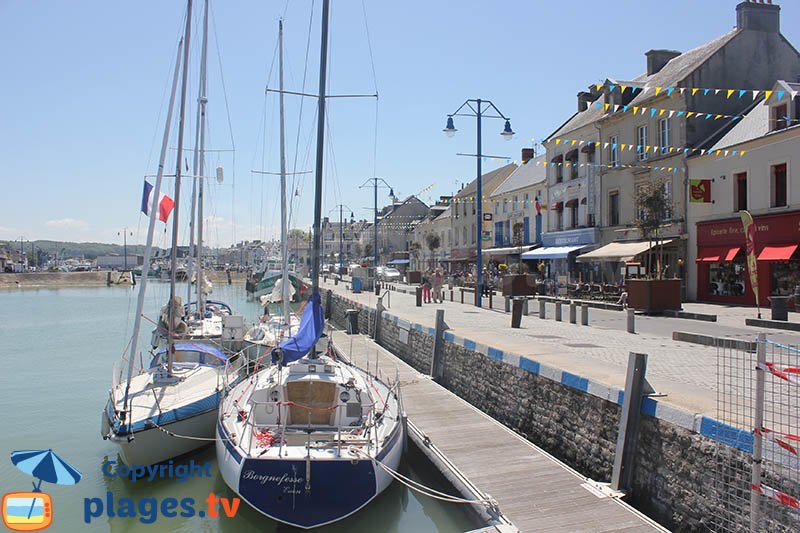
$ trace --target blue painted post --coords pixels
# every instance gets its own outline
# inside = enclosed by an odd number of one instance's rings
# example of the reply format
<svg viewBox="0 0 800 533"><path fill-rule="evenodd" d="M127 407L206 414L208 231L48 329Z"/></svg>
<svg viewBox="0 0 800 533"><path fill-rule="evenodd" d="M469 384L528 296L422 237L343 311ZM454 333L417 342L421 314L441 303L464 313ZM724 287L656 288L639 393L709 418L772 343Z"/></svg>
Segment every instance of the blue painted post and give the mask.
<svg viewBox="0 0 800 533"><path fill-rule="evenodd" d="M477 165L476 210L476 223L477 241L476 250L477 254L475 302L475 307L482 307L482 269L483 265L482 258L482 185L482 163L481 130L481 100L477 98Z"/></svg>

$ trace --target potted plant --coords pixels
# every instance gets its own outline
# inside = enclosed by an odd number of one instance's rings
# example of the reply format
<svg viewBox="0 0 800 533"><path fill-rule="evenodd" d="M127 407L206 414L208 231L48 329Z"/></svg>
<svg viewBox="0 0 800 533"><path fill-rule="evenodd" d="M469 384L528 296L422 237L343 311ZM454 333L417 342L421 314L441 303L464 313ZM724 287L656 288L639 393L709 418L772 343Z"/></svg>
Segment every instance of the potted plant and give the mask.
<svg viewBox="0 0 800 533"><path fill-rule="evenodd" d="M668 309L681 310L681 280L677 278L671 279L663 279L662 231L665 226L664 222L669 219L672 211L671 201L666 192L665 184L669 178L664 178L646 182L638 187L634 196L636 204L639 208L635 224L642 237L648 240L651 250L654 242L657 249L656 269L652 264L652 254L648 253L646 257L646 275L643 279L627 279L627 305L631 308L644 311L646 313L658 313Z"/></svg>
<svg viewBox="0 0 800 533"><path fill-rule="evenodd" d="M503 282L502 285L502 292L504 296L531 296L536 294L536 281L534 276L528 274L526 265L519 262L508 265L500 264L498 268L501 272Z"/></svg>

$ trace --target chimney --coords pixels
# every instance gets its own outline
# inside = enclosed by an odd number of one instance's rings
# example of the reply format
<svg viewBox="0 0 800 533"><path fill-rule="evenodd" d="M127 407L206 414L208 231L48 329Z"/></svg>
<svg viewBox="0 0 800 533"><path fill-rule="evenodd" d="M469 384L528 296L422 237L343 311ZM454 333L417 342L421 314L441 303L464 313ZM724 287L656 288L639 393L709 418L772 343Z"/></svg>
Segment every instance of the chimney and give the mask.
<svg viewBox="0 0 800 533"><path fill-rule="evenodd" d="M594 95L590 92L581 91L577 93L578 103L578 112L581 112L587 110L589 104L597 99L597 95Z"/></svg>
<svg viewBox="0 0 800 533"><path fill-rule="evenodd" d="M672 59L682 54L681 52L672 50L651 50L645 53L647 61L647 75L649 76L657 73Z"/></svg>
<svg viewBox="0 0 800 533"><path fill-rule="evenodd" d="M534 158L535 156L533 148L522 148L521 151L521 160L523 165L527 163L530 159Z"/></svg>
<svg viewBox="0 0 800 533"><path fill-rule="evenodd" d="M771 0L767 0L767 4L762 1L758 3L751 1L744 1L737 5L736 9L737 19L737 29L740 29L776 33L780 33L780 6L772 4Z"/></svg>

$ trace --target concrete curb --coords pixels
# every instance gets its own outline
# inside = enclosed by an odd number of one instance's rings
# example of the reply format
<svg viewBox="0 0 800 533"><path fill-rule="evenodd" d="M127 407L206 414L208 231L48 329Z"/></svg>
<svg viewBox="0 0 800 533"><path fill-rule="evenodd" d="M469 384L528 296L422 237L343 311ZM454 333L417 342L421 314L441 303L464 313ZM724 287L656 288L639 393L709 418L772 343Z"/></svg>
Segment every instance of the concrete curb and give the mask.
<svg viewBox="0 0 800 533"><path fill-rule="evenodd" d="M704 321L713 322L717 322L717 315L706 314L672 310L664 310L663 315L668 317L686 319Z"/></svg>
<svg viewBox="0 0 800 533"><path fill-rule="evenodd" d="M755 352L758 344L754 341L748 341L736 339L715 337L710 335L678 331L674 331L672 336L673 340L693 343L721 348L741 350L751 352Z"/></svg>
<svg viewBox="0 0 800 533"><path fill-rule="evenodd" d="M744 323L749 326L752 326L777 329L793 331L800 331L800 323L787 322L781 321L762 319L757 319L747 318Z"/></svg>

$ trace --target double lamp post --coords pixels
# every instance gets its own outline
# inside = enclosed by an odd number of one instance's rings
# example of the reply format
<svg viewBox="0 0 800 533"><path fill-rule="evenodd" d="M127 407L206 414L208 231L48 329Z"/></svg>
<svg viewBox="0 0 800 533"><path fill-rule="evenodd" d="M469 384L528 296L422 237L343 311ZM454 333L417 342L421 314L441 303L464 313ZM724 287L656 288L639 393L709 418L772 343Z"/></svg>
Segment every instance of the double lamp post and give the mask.
<svg viewBox="0 0 800 533"><path fill-rule="evenodd" d="M501 136L510 141L514 134L510 124L510 119L501 113L491 101L478 99L468 99L453 113L448 115L446 127L443 131L449 138L456 134L453 118L455 116L477 117L477 154L458 154L476 157L477 165L476 192L475 201L477 205L476 210L477 255L475 297L475 307L482 307L483 264L482 257L483 223L482 194L482 157L481 122L482 118L494 118L506 121Z"/></svg>

